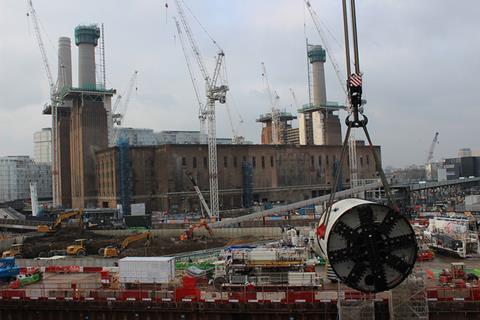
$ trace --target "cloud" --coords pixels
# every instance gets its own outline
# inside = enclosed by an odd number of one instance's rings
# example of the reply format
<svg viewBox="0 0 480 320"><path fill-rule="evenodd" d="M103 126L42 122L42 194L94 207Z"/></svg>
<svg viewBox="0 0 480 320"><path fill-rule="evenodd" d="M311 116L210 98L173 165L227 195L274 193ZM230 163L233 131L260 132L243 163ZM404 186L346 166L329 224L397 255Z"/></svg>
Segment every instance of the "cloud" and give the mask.
<svg viewBox="0 0 480 320"><path fill-rule="evenodd" d="M474 0L455 2L432 0L379 1L368 0L357 2L361 66L365 76L365 96L368 101L366 111L370 120L369 128L376 143L382 145L384 163L399 166L424 162L434 132L440 131L440 141L435 158L453 156L460 147L480 149L474 130L478 116L476 93L478 86L475 78L480 66L478 56L480 45L471 35L476 26L480 3ZM171 17L176 13L173 1L142 0L121 2L114 0L69 2L57 0L35 0L34 4L43 26L45 44L54 76L56 75L55 47L57 37L66 35L72 37L74 27L81 23L104 22L106 33L107 83L123 93L133 70L139 70L138 92L133 94L124 125L136 127L150 127L156 130L198 130L197 104L182 52ZM305 48L305 33L311 43L321 43L302 1L285 0L199 1L185 0L198 19L225 51L232 100L230 106L234 125L238 126L240 117L245 121L239 127L247 139L259 142L261 126L254 121L260 113L269 112L269 103L261 77L261 61L266 63L271 84L279 93L283 107L294 112L295 106L288 88L293 88L300 105L308 100ZM32 132L49 125L49 119L41 114L42 105L48 100L48 85L31 24L27 19L25 2L16 0L2 0L0 4L0 87L0 136L13 139L2 139L0 154L32 154ZM330 44L344 78L343 37L340 0L311 0L312 5L331 33ZM212 70L216 49L188 10L186 12L208 69ZM331 64L327 61L326 70L328 99L342 102L344 97ZM232 136L226 108L220 104L217 108L218 135L224 137ZM72 52L75 83L77 51L73 45ZM199 89L203 93L203 82L199 81Z"/></svg>

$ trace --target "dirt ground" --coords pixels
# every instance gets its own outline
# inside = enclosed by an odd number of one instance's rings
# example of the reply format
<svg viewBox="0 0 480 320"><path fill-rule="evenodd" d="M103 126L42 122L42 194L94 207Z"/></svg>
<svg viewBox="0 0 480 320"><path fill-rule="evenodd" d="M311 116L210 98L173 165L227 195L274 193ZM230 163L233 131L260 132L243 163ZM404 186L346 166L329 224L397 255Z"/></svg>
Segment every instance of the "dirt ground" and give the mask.
<svg viewBox="0 0 480 320"><path fill-rule="evenodd" d="M76 239L87 239L87 255L91 256L98 255L99 249L110 245L120 245L127 236L118 237L99 235L87 230L71 230L63 229L53 234L48 234L32 237L25 239L25 249L23 254L25 258L37 258L42 252L46 253L52 250L65 250L67 246L72 245ZM177 238L155 237L149 241L148 247L145 240L141 240L130 245L126 250L122 251L121 256L157 256L220 247L230 245L254 242L260 240L253 237L245 237L233 240L229 239L216 237L212 238L195 238L192 240L181 241Z"/></svg>

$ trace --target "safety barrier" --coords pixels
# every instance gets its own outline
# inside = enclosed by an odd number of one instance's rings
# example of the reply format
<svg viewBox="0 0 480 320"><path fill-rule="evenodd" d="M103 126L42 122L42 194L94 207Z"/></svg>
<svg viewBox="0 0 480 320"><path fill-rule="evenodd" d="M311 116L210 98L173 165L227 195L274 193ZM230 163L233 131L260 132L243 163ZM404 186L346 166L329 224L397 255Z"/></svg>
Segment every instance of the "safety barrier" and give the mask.
<svg viewBox="0 0 480 320"><path fill-rule="evenodd" d="M137 289L107 289L93 288L83 289L71 284L65 288L5 289L0 290L0 299L27 300L69 300L92 301L130 301L154 303L161 302L239 303L281 303L285 304L306 303L336 303L338 299L337 291L310 290L304 291L290 289L269 291L258 288L244 288L243 291L216 292L201 290L197 287L186 287L182 286L168 289L151 289L147 290ZM427 301L480 301L480 288L427 288ZM355 291L343 291L342 300L352 301L370 299L374 301L388 301L386 296L378 298Z"/></svg>
<svg viewBox="0 0 480 320"><path fill-rule="evenodd" d="M286 287L278 288L255 286L251 284L237 287L228 291L215 291L199 282L194 278L184 276L182 283L139 285L134 284L121 289L118 283L113 283L110 275L119 268L105 267L48 266L42 267L21 268L20 272L23 274L32 273L39 270L46 273L98 273L100 277L81 280L77 283L45 283L41 282L21 289L0 289L0 299L27 300L55 300L106 301L110 302L119 301L133 301L145 303L170 302L231 303L280 303L287 304L310 303L336 303L339 298L337 291L327 290L315 287L303 288ZM480 287L476 286L468 287L430 287L425 290L428 301L480 301ZM341 299L355 301L368 299L376 301L380 300L384 301L388 300L388 294L365 294L355 290L345 289L341 291Z"/></svg>

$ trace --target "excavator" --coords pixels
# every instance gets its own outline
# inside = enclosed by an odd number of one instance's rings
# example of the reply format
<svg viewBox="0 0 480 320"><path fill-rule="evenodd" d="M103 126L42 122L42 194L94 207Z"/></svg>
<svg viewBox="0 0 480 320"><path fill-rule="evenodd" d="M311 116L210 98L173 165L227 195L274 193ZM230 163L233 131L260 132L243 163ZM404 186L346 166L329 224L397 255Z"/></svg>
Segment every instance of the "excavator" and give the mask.
<svg viewBox="0 0 480 320"><path fill-rule="evenodd" d="M143 240L146 240L146 246L149 246L150 240L153 236L150 231L146 231L138 234L131 235L124 239L119 247L115 245L110 245L104 248L100 248L98 252L100 256L107 258L118 257L122 251L128 248L132 243Z"/></svg>
<svg viewBox="0 0 480 320"><path fill-rule="evenodd" d="M59 229L64 221L74 217L78 216L79 226L80 229L83 229L83 209L75 209L75 210L67 212L63 212L59 214L54 223L51 227L47 225L40 225L36 228L38 232L47 233L53 233Z"/></svg>
<svg viewBox="0 0 480 320"><path fill-rule="evenodd" d="M209 227L208 223L204 221L197 224L192 225L180 235L180 240L182 241L189 240L193 239L193 232L198 229L201 228L205 228L208 232L210 236L213 236L213 232L211 228Z"/></svg>

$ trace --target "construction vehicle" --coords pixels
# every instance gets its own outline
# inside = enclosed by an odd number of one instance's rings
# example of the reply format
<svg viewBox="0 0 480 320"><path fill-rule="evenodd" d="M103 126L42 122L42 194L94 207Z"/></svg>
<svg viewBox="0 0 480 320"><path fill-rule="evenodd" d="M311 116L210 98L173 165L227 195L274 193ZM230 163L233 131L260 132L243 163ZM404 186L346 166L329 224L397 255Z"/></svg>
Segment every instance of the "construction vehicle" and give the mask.
<svg viewBox="0 0 480 320"><path fill-rule="evenodd" d="M67 255L76 256L86 256L87 254L86 245L87 239L78 239L76 240L75 240L74 244L67 247L66 250Z"/></svg>
<svg viewBox="0 0 480 320"><path fill-rule="evenodd" d="M188 240L192 240L193 238L193 232L198 229L201 228L205 228L208 232L210 236L213 236L213 232L211 228L209 226L207 222L203 222L196 224L192 225L180 235L180 240L183 241Z"/></svg>
<svg viewBox="0 0 480 320"><path fill-rule="evenodd" d="M77 209L72 211L67 212L63 212L58 215L53 225L52 226L44 225L40 225L36 228L38 232L47 233L52 233L58 230L61 226L63 222L70 219L78 216L78 227L83 230L83 209Z"/></svg>
<svg viewBox="0 0 480 320"><path fill-rule="evenodd" d="M66 249L53 249L48 251L48 253L46 252L41 252L39 253L39 257L44 257L63 256L67 255L74 256L85 256L87 255L87 251L86 247L88 239L76 239L72 245L68 245Z"/></svg>
<svg viewBox="0 0 480 320"><path fill-rule="evenodd" d="M23 258L24 244L13 244L10 249L3 252L2 254L2 258L12 257L19 258Z"/></svg>
<svg viewBox="0 0 480 320"><path fill-rule="evenodd" d="M120 246L110 245L104 248L99 248L98 254L104 257L109 258L114 257L118 257L122 251L128 248L132 243L143 240L146 240L146 246L149 246L152 235L150 231L146 231L146 232L135 234L128 237L124 239Z"/></svg>
<svg viewBox="0 0 480 320"><path fill-rule="evenodd" d="M8 282L16 278L16 276L20 273L20 269L15 263L15 258L11 257L7 257L9 258L1 258L0 261L0 281L4 282Z"/></svg>

